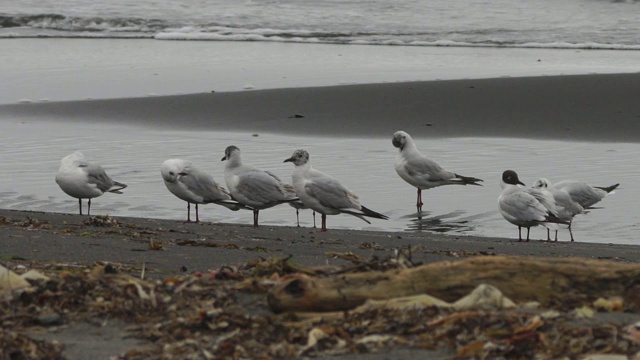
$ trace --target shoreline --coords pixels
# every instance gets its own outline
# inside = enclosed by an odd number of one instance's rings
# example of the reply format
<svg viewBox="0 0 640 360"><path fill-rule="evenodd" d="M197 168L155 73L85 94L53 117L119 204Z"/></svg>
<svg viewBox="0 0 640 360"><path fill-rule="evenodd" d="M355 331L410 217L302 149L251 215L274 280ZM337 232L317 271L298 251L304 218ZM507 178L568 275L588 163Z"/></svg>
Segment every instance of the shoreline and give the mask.
<svg viewBox="0 0 640 360"><path fill-rule="evenodd" d="M415 137L502 137L573 141L622 142L640 143L640 104L634 98L640 79L640 73L618 74L540 76L530 77L427 81L278 89L150 97L0 105L0 116L6 119L86 122L89 118L93 122L120 124L176 130L220 130L341 137L386 137L399 129L407 130Z"/></svg>
<svg viewBox="0 0 640 360"><path fill-rule="evenodd" d="M532 240L528 243L506 238L446 235L442 234L329 229L325 234L314 228L283 226L261 226L255 229L252 225L210 223L186 224L180 221L143 218L86 216L0 209L0 232L3 238L3 247L0 254L5 265L26 264L33 262L92 265L96 262L109 262L136 269L145 267L150 276L167 276L196 272L205 272L224 266L236 266L260 258L284 257L292 256L294 261L305 266L315 266L343 264L350 257L370 258L374 256L382 258L391 257L397 249L410 250L413 263L428 263L442 261L453 261L469 257L498 255L552 257L576 257L638 263L640 259L640 246L634 245L570 242L551 242ZM162 245L162 250L151 249L151 242Z"/></svg>

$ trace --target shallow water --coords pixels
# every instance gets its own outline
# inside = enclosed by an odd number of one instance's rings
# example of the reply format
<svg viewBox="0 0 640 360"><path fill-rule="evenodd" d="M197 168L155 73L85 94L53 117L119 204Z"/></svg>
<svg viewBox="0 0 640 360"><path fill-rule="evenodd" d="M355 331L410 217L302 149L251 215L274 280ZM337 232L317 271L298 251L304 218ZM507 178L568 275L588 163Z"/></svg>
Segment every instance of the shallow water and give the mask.
<svg viewBox="0 0 640 360"><path fill-rule="evenodd" d="M0 172L0 208L41 211L77 213L77 202L59 189L54 179L61 158L76 150L82 150L88 160L101 164L114 179L129 185L124 195L107 194L92 201L92 214L163 218L181 220L186 218L186 204L168 192L160 176L160 164L166 159L176 157L191 160L201 168L211 172L217 181L223 183L224 162L220 161L226 146L234 144L242 148L244 161L274 172L289 182L293 165L282 162L297 148L308 149L314 167L337 178L359 196L363 205L389 216L389 221L373 219L371 225L348 215L328 217L328 228L363 229L389 231L417 231L517 238L517 228L505 221L497 211L496 204L500 191L499 178L504 169L515 169L528 186L542 175L553 182L571 178L601 186L622 183L617 193L600 202L601 209L576 217L573 224L575 240L589 242L637 244L635 230L640 224L637 206L640 195L635 189L640 177L639 144L567 142L495 138L415 139L420 150L452 171L486 180L483 187L442 187L423 192L424 210L419 221L415 210L416 190L398 177L394 169L395 150L389 138L357 139L198 131L199 132L159 130L131 126L99 125L37 121L2 121L0 125L0 152L4 171ZM215 205L200 206L201 219L207 221L251 224L253 215L247 211L233 212ZM286 204L260 212L260 224L295 226L295 210ZM313 226L311 211L301 211L301 226ZM532 229L532 239L546 238L545 229ZM560 241L568 240L568 232L560 230Z"/></svg>

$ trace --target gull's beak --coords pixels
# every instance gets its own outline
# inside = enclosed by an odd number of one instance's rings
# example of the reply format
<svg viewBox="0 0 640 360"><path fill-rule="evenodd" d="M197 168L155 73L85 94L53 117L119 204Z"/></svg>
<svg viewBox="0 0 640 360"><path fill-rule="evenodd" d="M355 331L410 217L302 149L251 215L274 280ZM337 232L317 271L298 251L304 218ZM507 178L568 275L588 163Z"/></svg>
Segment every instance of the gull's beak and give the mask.
<svg viewBox="0 0 640 360"><path fill-rule="evenodd" d="M525 184L520 181L519 181L516 183L524 186L527 186Z"/></svg>
<svg viewBox="0 0 640 360"><path fill-rule="evenodd" d="M223 161L227 160L227 159L226 155L222 157L221 161Z"/></svg>
<svg viewBox="0 0 640 360"><path fill-rule="evenodd" d="M286 159L282 162L292 162L295 160L292 158L287 158L289 159Z"/></svg>

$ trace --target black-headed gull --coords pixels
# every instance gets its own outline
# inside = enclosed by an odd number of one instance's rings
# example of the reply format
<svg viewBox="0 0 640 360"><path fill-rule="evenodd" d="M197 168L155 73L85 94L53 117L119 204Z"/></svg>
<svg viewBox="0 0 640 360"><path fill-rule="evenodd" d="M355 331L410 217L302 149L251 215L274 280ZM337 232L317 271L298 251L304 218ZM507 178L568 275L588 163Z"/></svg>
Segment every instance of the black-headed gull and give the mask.
<svg viewBox="0 0 640 360"><path fill-rule="evenodd" d="M476 185L480 187L483 180L473 177L463 176L447 170L435 162L429 159L419 152L413 140L409 134L403 131L398 131L393 134L392 143L399 151L396 157L395 164L395 168L399 176L408 183L417 188L417 205L418 212L422 211L422 190L425 190L444 185Z"/></svg>
<svg viewBox="0 0 640 360"><path fill-rule="evenodd" d="M556 188L552 186L548 179L544 178L540 178L534 182L532 188L537 189L545 189L551 193L555 201L557 214L558 218L569 223L568 228L572 243L574 240L571 226L574 217L579 214L584 212L584 208L578 203L572 199L568 192ZM549 234L550 229L548 227L547 232L547 240L551 241ZM557 234L558 230L554 228L555 232L555 241L557 241Z"/></svg>
<svg viewBox="0 0 640 360"><path fill-rule="evenodd" d="M182 200L187 202L187 222L191 222L190 217L190 205L195 203L196 223L199 223L199 217L198 204L207 204L212 203L224 206L231 210L236 211L244 206L231 199L229 192L223 187L216 183L212 175L200 170L189 161L181 159L169 159L164 161L161 167L161 175L168 190L177 197Z"/></svg>
<svg viewBox="0 0 640 360"><path fill-rule="evenodd" d="M102 195L107 192L122 194L121 190L127 187L125 184L114 181L108 176L103 168L99 165L88 162L80 151L77 151L65 157L61 160L61 165L55 177L56 182L64 192L70 196L78 199L79 207L79 214L82 215L82 199L88 199L87 215L90 215L91 199Z"/></svg>
<svg viewBox="0 0 640 360"><path fill-rule="evenodd" d="M522 227L527 228L527 236L526 241L529 241L529 236L530 228L534 226L543 225L547 223L555 223L568 225L569 223L558 218L556 209L555 201L551 193L545 190L539 189L529 189L519 186L524 184L520 181L516 172L511 170L507 170L503 172L501 182L502 191L498 199L498 208L503 217L509 222L517 226L519 230L519 241L522 241L521 230Z"/></svg>
<svg viewBox="0 0 640 360"><path fill-rule="evenodd" d="M326 215L335 215L343 213L355 216L370 224L370 222L364 216L381 219L388 219L388 217L362 206L357 196L346 188L336 179L319 171L314 169L309 161L309 155L307 151L299 149L295 151L292 156L283 162L291 162L295 165L292 177L296 193L304 205L321 214L321 231L326 231Z"/></svg>
<svg viewBox="0 0 640 360"><path fill-rule="evenodd" d="M294 202L299 200L295 194L287 190L284 183L275 175L270 172L262 170L252 165L243 163L240 150L237 146L232 145L225 148L225 155L221 161L227 161L224 173L225 180L227 187L233 198L240 203L253 210L254 222L254 226L258 227L258 221L259 211L284 203Z"/></svg>

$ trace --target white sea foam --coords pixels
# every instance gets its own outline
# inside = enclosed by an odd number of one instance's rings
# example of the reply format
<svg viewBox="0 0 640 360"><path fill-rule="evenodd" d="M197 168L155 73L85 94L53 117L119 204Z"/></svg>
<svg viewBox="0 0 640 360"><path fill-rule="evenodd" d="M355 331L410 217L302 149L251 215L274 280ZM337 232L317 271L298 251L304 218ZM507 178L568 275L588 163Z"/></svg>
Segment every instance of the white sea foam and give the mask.
<svg viewBox="0 0 640 360"><path fill-rule="evenodd" d="M240 2L224 0L203 0L190 2L167 0L114 1L64 0L46 3L35 0L5 0L0 18L4 27L0 29L0 38L21 37L141 38L152 37L161 40L253 41L352 44L356 45L514 47L539 48L640 50L640 23L637 19L640 2L598 1L585 2L572 0L515 2L510 0L452 2L447 0L422 1L402 0L391 2L385 0L357 1L315 0L286 0L274 2Z"/></svg>

